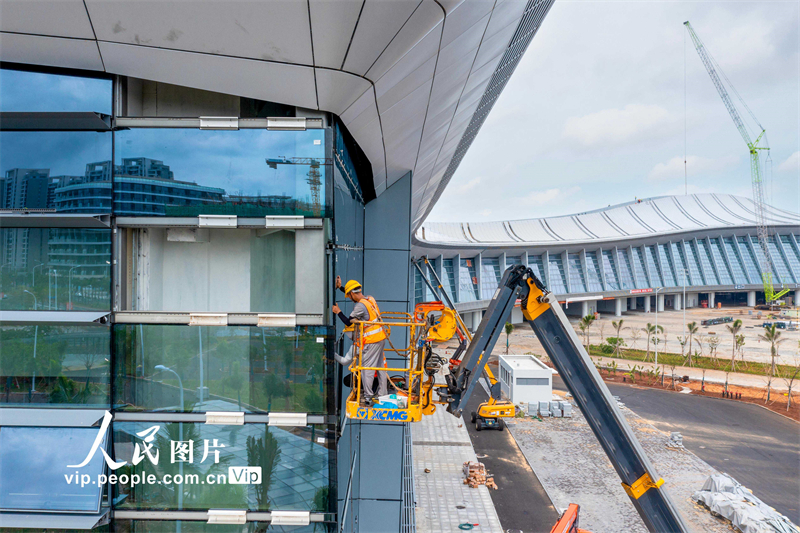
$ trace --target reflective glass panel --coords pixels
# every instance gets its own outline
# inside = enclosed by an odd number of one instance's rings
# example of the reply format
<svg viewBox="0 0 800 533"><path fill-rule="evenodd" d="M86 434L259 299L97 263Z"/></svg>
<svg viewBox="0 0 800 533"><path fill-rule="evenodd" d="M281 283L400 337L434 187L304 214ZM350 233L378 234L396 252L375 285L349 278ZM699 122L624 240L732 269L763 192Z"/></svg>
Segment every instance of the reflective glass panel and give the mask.
<svg viewBox="0 0 800 533"><path fill-rule="evenodd" d="M459 285L460 302L476 301L478 299L477 290L477 282L475 260L473 259L461 259Z"/></svg>
<svg viewBox="0 0 800 533"><path fill-rule="evenodd" d="M750 282L760 284L762 281L760 267L753 250L759 246L756 242L751 243L749 237L745 236L737 237L739 246L746 268Z"/></svg>
<svg viewBox="0 0 800 533"><path fill-rule="evenodd" d="M454 272L453 259L443 259L442 272L442 282L449 297L454 301L455 289L455 281Z"/></svg>
<svg viewBox="0 0 800 533"><path fill-rule="evenodd" d="M228 131L163 128L122 130L116 133L114 211L117 216L196 216L200 214L235 215L249 217L276 215L331 216L326 174L325 129L300 131L271 131L256 129Z"/></svg>
<svg viewBox="0 0 800 533"><path fill-rule="evenodd" d="M0 509L21 511L26 510L53 511L98 512L103 488L95 483L82 486L79 480L74 477L77 472L94 480L103 472L105 465L102 453L98 450L87 465L79 469L67 467L81 464L89 453L98 434L98 428L51 428L29 427L1 427L0 432ZM104 436L100 446L106 445Z"/></svg>
<svg viewBox="0 0 800 533"><path fill-rule="evenodd" d="M748 283L748 280L745 274L743 265L739 251L734 241L734 237L725 237L723 241L727 255L731 262L732 271L735 283L742 284Z"/></svg>
<svg viewBox="0 0 800 533"><path fill-rule="evenodd" d="M663 287L664 285L659 267L656 261L654 246L645 246L645 252L648 271L649 269L650 278L655 286L659 287Z"/></svg>
<svg viewBox="0 0 800 533"><path fill-rule="evenodd" d="M296 291L296 232L248 229L213 229L193 231L180 228L148 228L132 230L129 235L131 242L131 269L126 273L133 288L130 309L146 311L185 312L294 312ZM320 257L325 253L321 246L316 251Z"/></svg>
<svg viewBox="0 0 800 533"><path fill-rule="evenodd" d="M580 254L568 254L570 285L570 291L573 293L586 292L586 287L580 259Z"/></svg>
<svg viewBox="0 0 800 533"><path fill-rule="evenodd" d="M506 259L506 263L505 267L506 269L512 266L517 265L521 265L522 263L522 257L520 256L507 256Z"/></svg>
<svg viewBox="0 0 800 533"><path fill-rule="evenodd" d="M612 250L605 250L602 252L603 270L608 290L620 290L620 286L617 277L615 266L615 262Z"/></svg>
<svg viewBox="0 0 800 533"><path fill-rule="evenodd" d="M562 260L560 255L549 255L549 278L551 287L549 287L550 291L556 294L567 294L566 277Z"/></svg>
<svg viewBox="0 0 800 533"><path fill-rule="evenodd" d="M800 256L792 241L792 235L780 235L781 242L788 258L789 263L796 275L800 275Z"/></svg>
<svg viewBox="0 0 800 533"><path fill-rule="evenodd" d="M481 281L481 299L484 300L491 299L498 286L500 279L501 272L500 274L499 258L482 258Z"/></svg>
<svg viewBox="0 0 800 533"><path fill-rule="evenodd" d="M424 301L425 290L423 278L419 271L416 269L414 269L414 278L415 300L415 305Z"/></svg>
<svg viewBox="0 0 800 533"><path fill-rule="evenodd" d="M528 255L528 265L537 277L542 283L546 283L547 281L544 274L543 261L541 255Z"/></svg>
<svg viewBox="0 0 800 533"><path fill-rule="evenodd" d="M112 84L111 80L4 69L0 69L0 110L14 112L95 112L110 115L112 104Z"/></svg>
<svg viewBox="0 0 800 533"><path fill-rule="evenodd" d="M658 244L659 262L662 268L664 282L666 287L673 287L677 285L675 279L674 270L671 259L668 253L667 248L668 245Z"/></svg>
<svg viewBox="0 0 800 533"><path fill-rule="evenodd" d="M101 214L110 212L111 188L110 162L112 155L112 134L108 132L49 132L1 131L0 136L0 209L45 209L66 213Z"/></svg>
<svg viewBox="0 0 800 533"><path fill-rule="evenodd" d="M693 241L684 241L684 249L686 253L686 257L689 273L689 277L691 280L691 284L697 286L705 285L705 279L700 269L700 265L695 250L695 245Z"/></svg>
<svg viewBox="0 0 800 533"><path fill-rule="evenodd" d="M2 261L0 268L0 310L60 310L93 311L110 310L111 242L111 229L91 229L5 228L0 230L0 257Z"/></svg>
<svg viewBox="0 0 800 533"><path fill-rule="evenodd" d="M691 285L691 282L688 271L686 271L686 263L682 241L679 243L671 242L671 248L672 256L675 262L676 276L677 276L676 281L679 286L687 285Z"/></svg>
<svg viewBox="0 0 800 533"><path fill-rule="evenodd" d="M696 243L702 269L707 284L719 284L719 281L715 272L707 246L706 240L697 240Z"/></svg>
<svg viewBox="0 0 800 533"><path fill-rule="evenodd" d="M597 252L586 252L586 265L588 276L588 290L591 292L599 292L603 290L600 269L597 259Z"/></svg>
<svg viewBox="0 0 800 533"><path fill-rule="evenodd" d="M632 249L634 260L634 265L636 273L636 284L637 288L649 288L650 284L648 281L647 273L641 249L637 247L633 247Z"/></svg>
<svg viewBox="0 0 800 533"><path fill-rule="evenodd" d="M776 241L774 235L770 235L768 241L768 247L771 258L781 282L786 283L793 282L794 280L789 271L789 268L785 260L779 245Z"/></svg>
<svg viewBox="0 0 800 533"><path fill-rule="evenodd" d="M721 284L733 284L732 275L722 251L719 239L715 238L710 240L712 255L718 270Z"/></svg>
<svg viewBox="0 0 800 533"><path fill-rule="evenodd" d="M303 412L323 414L333 412L331 387L333 370L325 355L330 333L325 326L299 326L295 328L215 327L158 325L119 325L115 327L115 370L114 403L118 410L214 411L283 412Z"/></svg>
<svg viewBox="0 0 800 533"><path fill-rule="evenodd" d="M619 261L621 280L621 288L624 290L634 289L635 287L630 261L627 252L624 250L617 250L617 254Z"/></svg>
<svg viewBox="0 0 800 533"><path fill-rule="evenodd" d="M271 509L331 512L336 496L332 481L335 477L335 435L333 426L280 427L263 424L245 424L241 426L211 425L199 423L133 422L115 422L113 426L115 460L129 462L127 474L154 475L155 483L118 483L115 488L115 509L176 510L182 502L182 508L187 510L226 509L243 509L267 511ZM247 478L254 483L236 483L237 467L261 467L261 478ZM143 446L145 442L141 433L152 437L150 455L145 455L137 465L131 465L136 445Z"/></svg>
<svg viewBox="0 0 800 533"><path fill-rule="evenodd" d="M46 403L49 407L108 408L110 396L110 332L108 327L97 325L16 325L7 323L0 326L0 374L4 379L0 380L0 403L21 406L41 407Z"/></svg>

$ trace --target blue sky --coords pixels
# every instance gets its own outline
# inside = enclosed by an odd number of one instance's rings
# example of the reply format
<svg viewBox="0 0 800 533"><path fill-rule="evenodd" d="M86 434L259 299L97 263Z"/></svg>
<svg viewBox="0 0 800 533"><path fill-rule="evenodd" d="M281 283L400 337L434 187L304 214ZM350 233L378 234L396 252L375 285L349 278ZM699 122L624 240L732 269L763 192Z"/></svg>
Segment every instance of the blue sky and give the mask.
<svg viewBox="0 0 800 533"><path fill-rule="evenodd" d="M729 193L752 197L748 151L699 59L682 22L689 20L715 59L767 131L773 166L771 179L766 185L767 202L784 209L800 213L800 2L616 2L559 0L555 4L428 220L433 221L475 221L526 218L574 213L646 197L684 193L684 65L686 70L686 149L689 193Z"/></svg>

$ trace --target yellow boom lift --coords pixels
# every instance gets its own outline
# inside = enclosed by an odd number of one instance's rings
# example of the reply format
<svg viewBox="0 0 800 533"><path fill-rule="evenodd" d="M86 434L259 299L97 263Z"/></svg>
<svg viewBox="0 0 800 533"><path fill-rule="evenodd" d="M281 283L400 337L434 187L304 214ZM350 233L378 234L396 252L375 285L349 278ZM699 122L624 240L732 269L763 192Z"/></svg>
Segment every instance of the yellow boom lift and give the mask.
<svg viewBox="0 0 800 533"><path fill-rule="evenodd" d="M413 262L432 292L445 301L417 304L414 313L383 313L380 321L357 324L356 335L368 324L380 324L390 331L404 328L408 330L408 344L400 348L391 347L385 351L407 359L405 366L392 368L363 367L361 354L356 343L357 353L350 368L355 378L363 373L370 379L372 371L387 370L394 392L374 406L361 403L361 388L354 379L346 407L348 418L365 420L414 422L435 412L437 405L445 405L448 412L459 418L479 380L483 378L489 382L490 398L473 414L477 427L503 426L502 419L514 415L515 407L501 396L499 384L487 367L492 351L518 300L525 321L530 325L621 479L625 490L649 531L663 533L684 533L687 529L670 498L661 488L664 482L656 473L557 301L547 290L531 269L522 265L511 266L505 271L474 335L470 334L426 257ZM449 339L456 333L462 341L450 361L434 352L434 344ZM565 522L560 530L571 531L577 524L577 506L558 523ZM444 383L437 383L435 377L446 369ZM432 285L421 266L428 269L437 286Z"/></svg>

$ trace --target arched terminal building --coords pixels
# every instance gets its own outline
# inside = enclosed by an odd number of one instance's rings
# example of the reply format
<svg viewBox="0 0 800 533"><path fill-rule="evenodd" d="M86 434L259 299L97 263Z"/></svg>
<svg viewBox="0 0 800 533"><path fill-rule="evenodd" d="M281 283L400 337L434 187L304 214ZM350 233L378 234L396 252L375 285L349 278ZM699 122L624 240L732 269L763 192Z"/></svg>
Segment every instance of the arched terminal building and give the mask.
<svg viewBox="0 0 800 533"><path fill-rule="evenodd" d="M477 320L490 299L505 268L514 264L528 264L572 314L584 315L596 311L618 315L628 310L649 312L656 304L659 310L706 305L754 305L764 297L759 265L763 252L758 243L754 204L749 198L722 194L700 194L645 199L573 215L494 222L425 223L414 234L412 254L417 257L428 256L448 291L468 321ZM800 215L767 206L766 214L770 228L769 251L774 285L795 289L800 285ZM416 271L415 298L420 300L432 297L420 274ZM795 290L786 297L798 301Z"/></svg>

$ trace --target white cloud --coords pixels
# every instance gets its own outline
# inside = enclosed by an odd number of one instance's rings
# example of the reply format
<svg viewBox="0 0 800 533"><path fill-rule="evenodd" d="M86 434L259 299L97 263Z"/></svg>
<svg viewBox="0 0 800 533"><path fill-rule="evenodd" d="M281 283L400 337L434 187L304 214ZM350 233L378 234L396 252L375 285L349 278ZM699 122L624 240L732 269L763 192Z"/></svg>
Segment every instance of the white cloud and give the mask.
<svg viewBox="0 0 800 533"><path fill-rule="evenodd" d="M782 163L778 167L778 171L783 172L796 172L800 171L800 151L796 151L790 156Z"/></svg>
<svg viewBox="0 0 800 533"><path fill-rule="evenodd" d="M579 117L571 117L566 120L563 133L564 137L576 141L586 147L604 145L617 144L652 134L668 125L670 118L668 111L663 107L656 105L628 104L622 109L607 109Z"/></svg>
<svg viewBox="0 0 800 533"><path fill-rule="evenodd" d="M454 187L453 188L454 192L461 194L463 194L473 189L481 183L482 179L481 177L476 177L463 184L460 184Z"/></svg>
<svg viewBox="0 0 800 533"><path fill-rule="evenodd" d="M555 201L561 201L580 192L581 188L578 186L574 186L567 189L554 188L538 191L534 191L526 195L522 200L525 205L532 206L540 206L548 204Z"/></svg>
<svg viewBox="0 0 800 533"><path fill-rule="evenodd" d="M696 176L703 173L718 172L737 163L738 158L734 156L730 156L714 159L691 155L686 157L686 165L689 176ZM649 181L660 181L684 177L684 158L680 156L676 156L665 163L657 163L648 175Z"/></svg>

